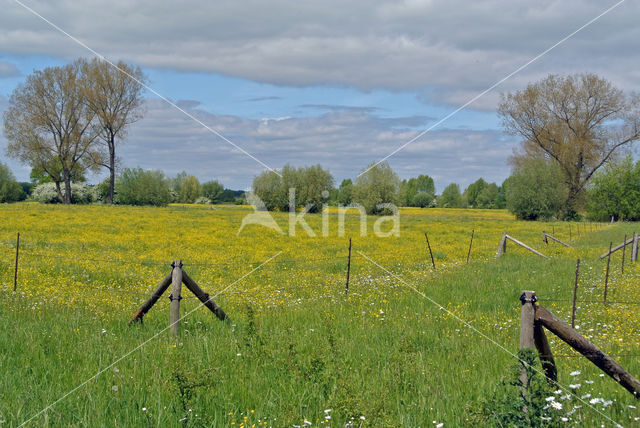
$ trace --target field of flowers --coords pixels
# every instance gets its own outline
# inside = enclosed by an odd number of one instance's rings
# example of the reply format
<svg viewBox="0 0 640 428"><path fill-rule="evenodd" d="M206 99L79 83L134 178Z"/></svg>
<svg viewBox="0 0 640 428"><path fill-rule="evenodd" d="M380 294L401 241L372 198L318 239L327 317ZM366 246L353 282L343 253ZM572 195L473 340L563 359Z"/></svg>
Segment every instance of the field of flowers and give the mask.
<svg viewBox="0 0 640 428"><path fill-rule="evenodd" d="M146 426L430 426L472 426L482 420L483 405L514 362L518 346L520 290L535 289L542 304L567 321L570 317L576 258L581 260L577 329L633 373L640 376L638 281L640 270L627 259L624 275L620 272L621 252L612 257L609 300L618 303L601 304L605 262L599 259L610 241L619 242L634 231L635 224L611 225L519 222L503 210L401 209L399 236L379 237L374 232L375 216L367 219L366 236L361 236L360 216L347 213L343 237L338 230L338 214L305 216L314 237L298 226L294 237L252 224L237 233L250 206L175 206L156 208L94 206L70 207L26 203L0 206L0 321L6 330L0 337L0 425L54 426L107 425ZM559 364L560 384L549 408L574 425L634 425L640 416L633 397L562 343L550 338ZM231 323L220 323L184 289L180 341L173 340L167 330L169 300L163 297L145 317L144 325L127 326L131 316L169 270L172 259L182 259L185 271L230 315ZM503 231L550 256L546 261L509 242L506 255L497 260L495 256ZM18 291L13 293L16 232L21 234ZM574 245L576 249L542 243L542 229ZM351 276L348 295L345 289L349 237L352 241ZM282 231L288 232L288 213L273 214ZM437 268L432 267L424 234L428 234ZM470 261L466 262L472 230L474 235ZM323 222L328 222L328 233L323 237Z"/></svg>

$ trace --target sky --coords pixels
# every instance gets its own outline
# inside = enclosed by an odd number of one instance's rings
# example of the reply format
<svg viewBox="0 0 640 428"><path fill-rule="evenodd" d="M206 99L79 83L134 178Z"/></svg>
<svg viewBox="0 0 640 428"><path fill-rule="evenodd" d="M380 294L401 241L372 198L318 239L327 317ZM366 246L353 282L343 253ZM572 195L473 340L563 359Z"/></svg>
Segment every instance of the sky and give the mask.
<svg viewBox="0 0 640 428"><path fill-rule="evenodd" d="M452 181L464 187L480 177L499 184L511 173L508 158L521 141L503 131L496 109L502 94L520 90L550 74L597 73L627 93L640 88L639 40L640 5L633 1L438 1L428 0L382 1L185 1L58 1L0 0L0 113L6 109L12 92L35 70L62 65L81 57L101 56L140 67L148 78L144 118L132 125L117 151L124 167L160 169L170 176L186 170L203 181L216 179L232 189L248 189L254 177L266 169L319 164L331 171L338 185L345 178L355 179L363 169L407 145L386 160L402 179L424 174L433 176L438 193ZM28 181L30 167L6 156L6 139L0 135L0 161L9 165L18 180ZM106 171L89 179L96 182L107 175ZM199 120L189 118L180 108Z"/></svg>

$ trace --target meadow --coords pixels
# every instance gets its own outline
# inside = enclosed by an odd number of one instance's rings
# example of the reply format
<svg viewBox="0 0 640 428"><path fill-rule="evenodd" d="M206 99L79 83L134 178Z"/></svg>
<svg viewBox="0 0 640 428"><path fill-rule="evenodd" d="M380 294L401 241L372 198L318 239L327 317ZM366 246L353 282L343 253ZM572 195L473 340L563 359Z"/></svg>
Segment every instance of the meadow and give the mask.
<svg viewBox="0 0 640 428"><path fill-rule="evenodd" d="M582 259L576 324L582 333L636 376L640 375L638 265L627 262L624 274L620 272L621 251L612 258L609 298L613 303L601 304L605 263L597 257L636 229L634 224L579 224L560 223L521 222L502 210L400 209L400 236L378 237L373 232L374 217L367 218L367 236L360 236L360 216L347 214L344 237L339 235L337 213L329 215L329 236L322 236L322 216L309 214L305 219L317 236L311 237L298 226L294 237L252 224L237 234L243 217L253 210L243 206L172 206L161 208L106 206L64 206L25 203L0 206L0 371L0 426L335 426L471 426L481 423L486 402L517 360L521 290L535 290L542 304L566 321L570 319L576 258ZM559 369L558 400L567 424L586 426L631 426L638 422L637 399L557 339L549 336ZM129 320L178 258L188 273L229 314L230 322L220 322L183 288L179 341L169 334L169 300L164 296L139 324L129 325ZM494 257L504 231L551 257L545 260L511 244L501 258ZM16 232L21 234L18 290L13 292ZM576 248L542 244L542 229L570 243ZM349 293L345 289L349 237L353 240ZM286 232L289 214L276 212L275 219ZM424 233L428 235L437 268L432 268ZM466 260L472 230L474 238L469 264Z"/></svg>

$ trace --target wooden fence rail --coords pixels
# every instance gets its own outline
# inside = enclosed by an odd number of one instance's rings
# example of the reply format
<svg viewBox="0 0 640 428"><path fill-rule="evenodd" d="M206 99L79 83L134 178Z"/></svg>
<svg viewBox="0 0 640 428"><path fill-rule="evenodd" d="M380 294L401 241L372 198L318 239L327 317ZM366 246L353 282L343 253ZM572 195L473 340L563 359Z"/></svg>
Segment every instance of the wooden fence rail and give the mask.
<svg viewBox="0 0 640 428"><path fill-rule="evenodd" d="M534 291L523 291L520 298L522 305L521 314L520 349L530 349L537 348L545 373L550 380L555 381L557 376L557 368L547 340L542 327L547 329L590 361L640 400L640 382L613 359L581 335L573 328L542 306L536 305L537 299Z"/></svg>

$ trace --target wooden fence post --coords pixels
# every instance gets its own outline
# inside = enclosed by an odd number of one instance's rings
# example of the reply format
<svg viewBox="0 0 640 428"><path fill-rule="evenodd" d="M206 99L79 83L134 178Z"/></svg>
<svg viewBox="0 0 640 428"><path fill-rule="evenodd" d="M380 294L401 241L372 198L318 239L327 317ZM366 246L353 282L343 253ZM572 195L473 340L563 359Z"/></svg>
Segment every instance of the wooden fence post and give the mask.
<svg viewBox="0 0 640 428"><path fill-rule="evenodd" d="M610 243L609 252L608 254L606 270L605 276L604 293L604 303L606 303L607 295L608 284L610 265L612 242L611 241Z"/></svg>
<svg viewBox="0 0 640 428"><path fill-rule="evenodd" d="M349 239L348 258L347 273L346 277L345 294L347 294L349 289L350 271L351 257L352 241L350 237Z"/></svg>
<svg viewBox="0 0 640 428"><path fill-rule="evenodd" d="M636 232L634 232L634 237L632 247L632 251L631 260L634 264L637 260L638 252L638 233Z"/></svg>
<svg viewBox="0 0 640 428"><path fill-rule="evenodd" d="M428 248L432 263L433 269L435 269L436 268L434 259L430 245L428 238L428 236L426 232L425 231L425 236Z"/></svg>
<svg viewBox="0 0 640 428"><path fill-rule="evenodd" d="M569 224L569 240L572 240L572 231L571 224Z"/></svg>
<svg viewBox="0 0 640 428"><path fill-rule="evenodd" d="M500 242L499 247L497 254L497 257L499 257L504 253L506 253L507 235L506 231L505 233L504 231L502 238Z"/></svg>
<svg viewBox="0 0 640 428"><path fill-rule="evenodd" d="M622 250L623 251L622 253L621 270L621 274L624 274L624 266L626 254L626 245L625 245ZM624 237L624 241L622 242L627 242L627 236L625 233Z"/></svg>
<svg viewBox="0 0 640 428"><path fill-rule="evenodd" d="M180 309L180 300L182 299L181 292L181 286L183 281L182 266L181 260L177 260L172 263L173 270L172 271L172 290L169 298L171 302L170 305L170 327L172 332L175 337L178 337L179 333Z"/></svg>
<svg viewBox="0 0 640 428"><path fill-rule="evenodd" d="M18 231L17 235L16 254L15 261L14 282L14 286L13 291L15 292L17 289L18 266L19 262L19 254L20 238L20 234Z"/></svg>
<svg viewBox="0 0 640 428"><path fill-rule="evenodd" d="M520 297L521 305L520 348L521 350L528 349L534 349L535 345L534 338L535 309L534 304L536 300L535 292L531 291L523 291ZM526 367L522 366L519 378L523 389L523 394L527 393L526 389L527 381L528 381ZM525 406L522 411L527 412L527 407Z"/></svg>
<svg viewBox="0 0 640 428"><path fill-rule="evenodd" d="M470 255L471 252L474 235L475 230L473 229L472 228L472 233L470 242L467 257L466 262L468 265L469 261Z"/></svg>
<svg viewBox="0 0 640 428"><path fill-rule="evenodd" d="M578 285L579 271L580 259L577 259L576 270L574 287L573 300L572 306L571 327L575 329L575 319L576 307L577 293Z"/></svg>

